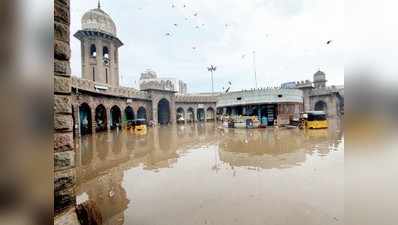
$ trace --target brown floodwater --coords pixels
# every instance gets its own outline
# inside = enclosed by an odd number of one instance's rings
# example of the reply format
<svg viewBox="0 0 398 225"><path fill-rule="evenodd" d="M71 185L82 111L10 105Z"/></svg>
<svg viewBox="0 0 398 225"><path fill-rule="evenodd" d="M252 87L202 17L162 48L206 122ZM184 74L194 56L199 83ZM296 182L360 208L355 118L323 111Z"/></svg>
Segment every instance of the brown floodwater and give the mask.
<svg viewBox="0 0 398 225"><path fill-rule="evenodd" d="M97 203L105 224L114 225L122 224L131 225L195 225L199 224L228 225L236 224L249 225L265 224L270 225L315 225L344 224L344 138L342 126L338 120L331 120L329 129L319 130L307 130L274 128L262 129L221 129L214 123L149 128L147 133L142 135L135 134L127 130L106 132L82 137L76 140L77 155L76 159L78 183L77 188L77 203L90 199Z"/></svg>

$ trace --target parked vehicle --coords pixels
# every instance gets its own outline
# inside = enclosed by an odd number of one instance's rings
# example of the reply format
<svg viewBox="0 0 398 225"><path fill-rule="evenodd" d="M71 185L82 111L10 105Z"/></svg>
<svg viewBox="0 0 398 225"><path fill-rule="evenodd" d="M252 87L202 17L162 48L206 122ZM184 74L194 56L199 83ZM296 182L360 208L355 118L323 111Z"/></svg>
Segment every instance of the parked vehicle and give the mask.
<svg viewBox="0 0 398 225"><path fill-rule="evenodd" d="M141 132L146 132L147 128L147 121L144 119L138 119L134 120L134 132L138 132L143 133Z"/></svg>
<svg viewBox="0 0 398 225"><path fill-rule="evenodd" d="M301 129L305 128L312 129L323 129L328 128L328 123L326 113L323 111L309 111L302 113L300 116L300 121L299 128Z"/></svg>

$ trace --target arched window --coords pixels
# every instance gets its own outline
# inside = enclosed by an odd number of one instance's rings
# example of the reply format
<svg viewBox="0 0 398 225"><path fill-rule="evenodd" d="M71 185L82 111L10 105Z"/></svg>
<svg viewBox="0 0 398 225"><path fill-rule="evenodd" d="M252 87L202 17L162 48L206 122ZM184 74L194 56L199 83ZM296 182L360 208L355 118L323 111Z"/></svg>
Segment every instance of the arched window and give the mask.
<svg viewBox="0 0 398 225"><path fill-rule="evenodd" d="M105 45L103 48L103 56L105 59L109 59L109 50Z"/></svg>
<svg viewBox="0 0 398 225"><path fill-rule="evenodd" d="M96 51L96 47L93 43L90 48L90 56L95 57L96 57L97 53Z"/></svg>
<svg viewBox="0 0 398 225"><path fill-rule="evenodd" d="M108 83L108 70L109 69L105 68L106 78L106 83Z"/></svg>

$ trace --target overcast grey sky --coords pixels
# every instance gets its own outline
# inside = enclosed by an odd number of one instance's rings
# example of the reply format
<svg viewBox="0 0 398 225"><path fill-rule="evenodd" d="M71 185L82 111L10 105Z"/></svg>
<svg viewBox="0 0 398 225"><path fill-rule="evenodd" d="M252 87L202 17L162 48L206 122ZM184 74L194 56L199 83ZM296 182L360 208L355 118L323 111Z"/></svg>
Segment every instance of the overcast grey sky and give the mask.
<svg viewBox="0 0 398 225"><path fill-rule="evenodd" d="M123 86L135 87L141 72L148 68L155 70L159 76L183 79L188 85L189 92L206 92L211 90L210 74L206 68L211 64L218 66L215 74L215 90L219 91L231 80L233 90L249 89L255 86L253 69L252 52L256 50L256 60L258 87L275 86L283 82L310 79L319 68L326 73L329 84L344 85L344 57L343 42L344 20L344 0L338 0L181 0L101 0L102 9L112 17L117 26L118 37L125 43L120 49L120 79ZM81 26L81 18L85 12L97 6L97 0L71 0L71 39L72 57L71 62L73 75L81 76L80 42L72 36ZM332 40L331 44L327 45L327 40ZM171 32L171 36L164 35Z"/></svg>

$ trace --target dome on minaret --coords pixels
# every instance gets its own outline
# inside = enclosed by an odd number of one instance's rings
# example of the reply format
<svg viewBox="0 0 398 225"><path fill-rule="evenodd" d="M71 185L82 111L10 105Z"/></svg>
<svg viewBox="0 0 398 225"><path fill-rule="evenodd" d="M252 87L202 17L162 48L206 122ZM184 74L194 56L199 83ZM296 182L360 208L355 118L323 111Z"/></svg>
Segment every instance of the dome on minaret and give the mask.
<svg viewBox="0 0 398 225"><path fill-rule="evenodd" d="M314 74L313 78L314 82L318 81L322 81L326 80L326 76L324 72L319 70Z"/></svg>
<svg viewBox="0 0 398 225"><path fill-rule="evenodd" d="M105 12L101 9L100 4L101 3L98 3L98 7L90 10L84 14L81 20L83 30L97 31L105 33L116 37L116 26L111 17Z"/></svg>
<svg viewBox="0 0 398 225"><path fill-rule="evenodd" d="M140 80L153 79L157 79L157 73L153 70L151 69L147 69L142 73L141 74Z"/></svg>

